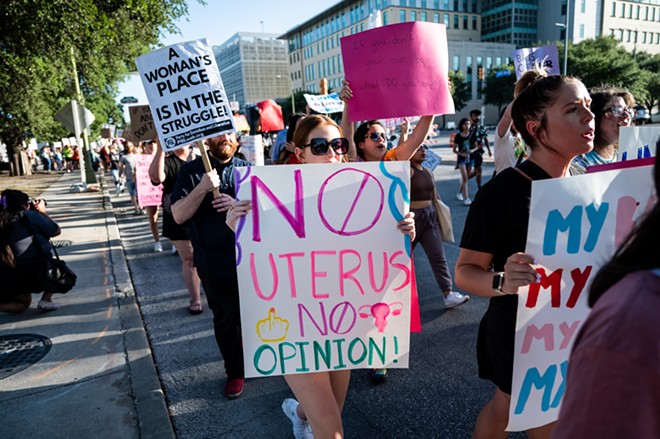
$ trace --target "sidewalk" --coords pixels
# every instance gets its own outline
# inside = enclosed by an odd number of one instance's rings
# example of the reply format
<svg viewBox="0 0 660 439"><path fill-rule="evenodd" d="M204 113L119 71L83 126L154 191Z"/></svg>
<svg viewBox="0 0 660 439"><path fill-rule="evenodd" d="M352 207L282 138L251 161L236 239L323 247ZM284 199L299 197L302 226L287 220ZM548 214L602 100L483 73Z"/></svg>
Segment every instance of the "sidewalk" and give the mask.
<svg viewBox="0 0 660 439"><path fill-rule="evenodd" d="M41 196L48 201L48 212L61 226L62 234L53 240L59 244L58 253L78 275L77 287L65 295L55 295L53 299L61 305L59 310L47 313L35 309L40 295L33 295L33 304L29 310L18 315L0 314L0 411L3 415L2 438L69 438L73 437L118 438L172 438L174 434L129 274L116 222L107 193L69 193L69 187L80 181L79 174L65 174Z"/></svg>

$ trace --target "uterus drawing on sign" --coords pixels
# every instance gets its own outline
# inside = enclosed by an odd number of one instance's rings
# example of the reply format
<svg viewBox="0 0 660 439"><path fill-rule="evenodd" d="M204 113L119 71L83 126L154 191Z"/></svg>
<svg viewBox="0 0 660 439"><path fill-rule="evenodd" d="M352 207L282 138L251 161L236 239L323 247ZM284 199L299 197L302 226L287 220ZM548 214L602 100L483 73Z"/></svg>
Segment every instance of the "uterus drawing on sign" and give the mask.
<svg viewBox="0 0 660 439"><path fill-rule="evenodd" d="M391 315L392 317L400 315L404 306L402 302L393 302L389 304L383 302L379 302L372 305L364 305L359 308L358 313L361 318L369 318L373 317L374 321L374 325L380 333L384 332L388 323L387 319Z"/></svg>

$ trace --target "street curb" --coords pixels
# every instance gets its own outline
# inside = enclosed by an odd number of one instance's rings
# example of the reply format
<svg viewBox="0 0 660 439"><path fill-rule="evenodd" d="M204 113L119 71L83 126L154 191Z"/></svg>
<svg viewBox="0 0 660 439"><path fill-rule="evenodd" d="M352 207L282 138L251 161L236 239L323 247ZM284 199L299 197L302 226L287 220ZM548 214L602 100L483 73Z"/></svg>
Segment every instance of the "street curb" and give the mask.
<svg viewBox="0 0 660 439"><path fill-rule="evenodd" d="M140 438L176 438L172 425L169 412L153 358L144 324L137 301L121 240L109 193L105 188L103 194L103 205L105 216L110 256L115 288L114 294L117 299L120 318L122 324L126 355L131 385L136 408L139 433Z"/></svg>

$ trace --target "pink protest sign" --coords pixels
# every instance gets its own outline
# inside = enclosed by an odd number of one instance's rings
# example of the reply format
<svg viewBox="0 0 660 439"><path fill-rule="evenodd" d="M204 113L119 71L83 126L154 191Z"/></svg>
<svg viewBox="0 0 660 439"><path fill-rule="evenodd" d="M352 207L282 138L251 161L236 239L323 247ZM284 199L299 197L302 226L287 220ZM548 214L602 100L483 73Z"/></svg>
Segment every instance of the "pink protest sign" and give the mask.
<svg viewBox="0 0 660 439"><path fill-rule="evenodd" d="M136 169L135 174L138 197L138 204L141 206L157 206L161 204L162 201L163 185L154 186L151 182L149 175L149 168L153 159L153 156L148 154L138 154L136 161Z"/></svg>
<svg viewBox="0 0 660 439"><path fill-rule="evenodd" d="M354 95L348 102L348 113L351 121L437 114L453 114L455 110L448 83L448 55L446 29L444 25L435 23L412 22L381 27L345 37L341 39L342 53L346 76Z"/></svg>

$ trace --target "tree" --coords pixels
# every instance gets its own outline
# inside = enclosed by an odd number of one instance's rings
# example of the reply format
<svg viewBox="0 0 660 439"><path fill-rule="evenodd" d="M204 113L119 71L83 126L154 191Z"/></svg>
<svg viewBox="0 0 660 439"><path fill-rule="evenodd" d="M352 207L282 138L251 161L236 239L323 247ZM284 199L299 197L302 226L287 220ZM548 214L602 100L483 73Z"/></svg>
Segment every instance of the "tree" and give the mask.
<svg viewBox="0 0 660 439"><path fill-rule="evenodd" d="M455 111L458 112L467 106L467 104L470 99L470 85L466 82L462 72L460 71L452 71L450 70L448 75L449 79L452 98L454 103ZM442 114L442 126L446 128L446 115Z"/></svg>
<svg viewBox="0 0 660 439"><path fill-rule="evenodd" d="M482 91L484 95L484 104L498 105L498 114L501 114L502 110L502 106L512 100L516 81L516 77L512 66L505 66L507 67L495 68L490 70L486 79L484 87Z"/></svg>
<svg viewBox="0 0 660 439"><path fill-rule="evenodd" d="M0 13L5 23L0 38L0 137L7 143L9 155L18 153L25 133L30 132L40 139L60 138L65 131L53 118L54 114L75 95L72 73L72 48L77 66L78 76L85 104L96 116L97 122L91 128L96 129L110 116L117 120L121 120L120 109L114 103L118 84L131 71L135 70L135 57L148 52L157 43L162 31L177 31L173 22L188 12L186 0L82 0L75 2L64 0L6 0L0 3Z"/></svg>

